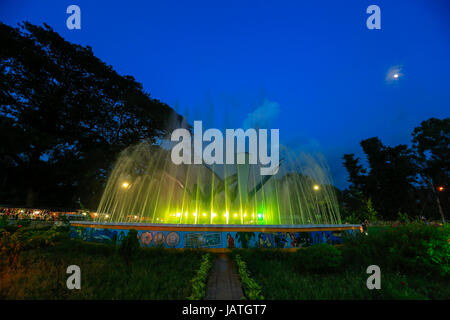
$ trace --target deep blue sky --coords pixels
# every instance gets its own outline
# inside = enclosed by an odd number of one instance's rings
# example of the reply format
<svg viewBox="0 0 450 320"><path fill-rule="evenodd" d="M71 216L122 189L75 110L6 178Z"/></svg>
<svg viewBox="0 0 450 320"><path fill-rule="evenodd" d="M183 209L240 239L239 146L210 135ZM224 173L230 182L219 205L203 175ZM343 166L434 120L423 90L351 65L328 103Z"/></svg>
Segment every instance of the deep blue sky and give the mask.
<svg viewBox="0 0 450 320"><path fill-rule="evenodd" d="M431 117L447 118L450 114L450 5L448 1L416 0L276 1L118 1L46 0L38 1L2 0L0 6L0 21L12 25L25 20L38 24L45 22L69 41L92 47L95 54L122 74L132 74L153 97L169 104L191 120L204 120L204 127L238 128L254 121L269 128L279 128L281 142L293 150L321 150L328 160L335 184L345 188L347 176L341 158L344 153L361 154L359 141L376 135L387 145L409 143L412 130L422 121ZM66 7L75 3L81 7L81 30L67 30L66 25ZM367 30L365 9L373 3L381 7L381 30ZM401 75L397 81L385 81L390 69L400 67Z"/></svg>

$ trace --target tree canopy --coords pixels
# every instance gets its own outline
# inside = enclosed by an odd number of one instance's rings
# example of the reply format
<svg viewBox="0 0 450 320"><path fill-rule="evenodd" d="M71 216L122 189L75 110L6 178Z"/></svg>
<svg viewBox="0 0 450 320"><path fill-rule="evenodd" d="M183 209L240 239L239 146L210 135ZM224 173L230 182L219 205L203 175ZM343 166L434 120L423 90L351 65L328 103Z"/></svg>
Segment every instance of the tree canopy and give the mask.
<svg viewBox="0 0 450 320"><path fill-rule="evenodd" d="M122 76L94 55L92 49L68 42L46 24L38 26L25 22L15 29L0 22L0 137L2 142L0 146L0 203L35 205L74 206L79 197L82 202L94 205L102 191L106 176L119 151L144 139L154 143L169 132L170 122L183 120L168 105L152 98L132 76Z"/></svg>
<svg viewBox="0 0 450 320"><path fill-rule="evenodd" d="M360 159L353 154L347 154L343 156L343 163L348 172L350 185L343 195L344 209L351 212L361 212L369 199L373 202L375 209L384 219L396 219L399 212L412 216L425 214L432 217L438 217L438 211L443 220L445 211L449 209L448 196L448 191L446 187L443 192L436 192L438 186L448 186L450 177L450 159L449 155L450 133L450 118L442 119L432 118L421 123L412 133L412 146L400 145L393 147L386 146L376 137L364 140L360 144L367 159L367 169L360 163Z"/></svg>

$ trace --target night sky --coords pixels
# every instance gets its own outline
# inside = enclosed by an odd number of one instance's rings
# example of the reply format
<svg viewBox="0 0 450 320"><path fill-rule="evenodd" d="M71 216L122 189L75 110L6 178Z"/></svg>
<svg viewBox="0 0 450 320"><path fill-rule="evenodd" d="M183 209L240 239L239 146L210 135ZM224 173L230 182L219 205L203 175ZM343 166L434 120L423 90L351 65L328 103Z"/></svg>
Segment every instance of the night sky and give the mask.
<svg viewBox="0 0 450 320"><path fill-rule="evenodd" d="M24 20L41 25L44 21L69 41L92 47L95 54L121 74L133 75L153 97L167 103L190 121L203 120L204 128L215 127L221 129L255 126L280 129L280 142L293 150L321 151L327 158L335 184L341 188L345 187L347 176L341 160L343 153L362 154L358 142L377 135L386 145L409 144L413 128L430 117L444 118L450 116L450 2L433 0L382 1L378 0L314 1L90 1L73 0L13 1L2 0L0 6L0 21L12 26ZM71 3L81 7L81 30L67 30L66 25L66 9ZM366 7L376 3L381 9L381 30L366 29ZM396 72L400 75L396 80L391 77Z"/></svg>

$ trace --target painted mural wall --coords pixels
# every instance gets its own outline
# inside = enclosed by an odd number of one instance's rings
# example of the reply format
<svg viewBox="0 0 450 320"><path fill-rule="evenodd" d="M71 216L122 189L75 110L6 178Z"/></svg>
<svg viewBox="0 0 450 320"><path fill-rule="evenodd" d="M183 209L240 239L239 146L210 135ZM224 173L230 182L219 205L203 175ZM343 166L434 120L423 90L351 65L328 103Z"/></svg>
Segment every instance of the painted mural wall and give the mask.
<svg viewBox="0 0 450 320"><path fill-rule="evenodd" d="M295 248L307 247L319 243L338 244L342 243L342 235L346 232L359 232L356 230L333 231L291 232L229 232L207 231L162 231L138 230L138 236L141 246L146 247L185 248ZM71 226L70 236L88 241L106 243L120 243L122 239L126 236L129 230L107 229L80 227Z"/></svg>

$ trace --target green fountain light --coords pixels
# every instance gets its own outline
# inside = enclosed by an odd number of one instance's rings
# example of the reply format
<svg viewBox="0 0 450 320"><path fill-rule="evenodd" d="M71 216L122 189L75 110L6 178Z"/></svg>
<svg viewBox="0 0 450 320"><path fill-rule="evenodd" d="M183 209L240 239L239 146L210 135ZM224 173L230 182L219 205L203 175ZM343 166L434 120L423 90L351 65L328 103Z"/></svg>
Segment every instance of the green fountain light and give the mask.
<svg viewBox="0 0 450 320"><path fill-rule="evenodd" d="M340 219L336 196L326 166L319 160L307 154L300 159L292 155L287 155L277 174L273 176L261 176L258 165L245 164L208 166L203 164L181 165L173 164L170 157L170 151L144 143L123 150L111 173L97 211L99 213L95 220L104 220L108 214L107 221L116 222L169 223L176 224L267 224L271 225L306 224L339 224Z"/></svg>

